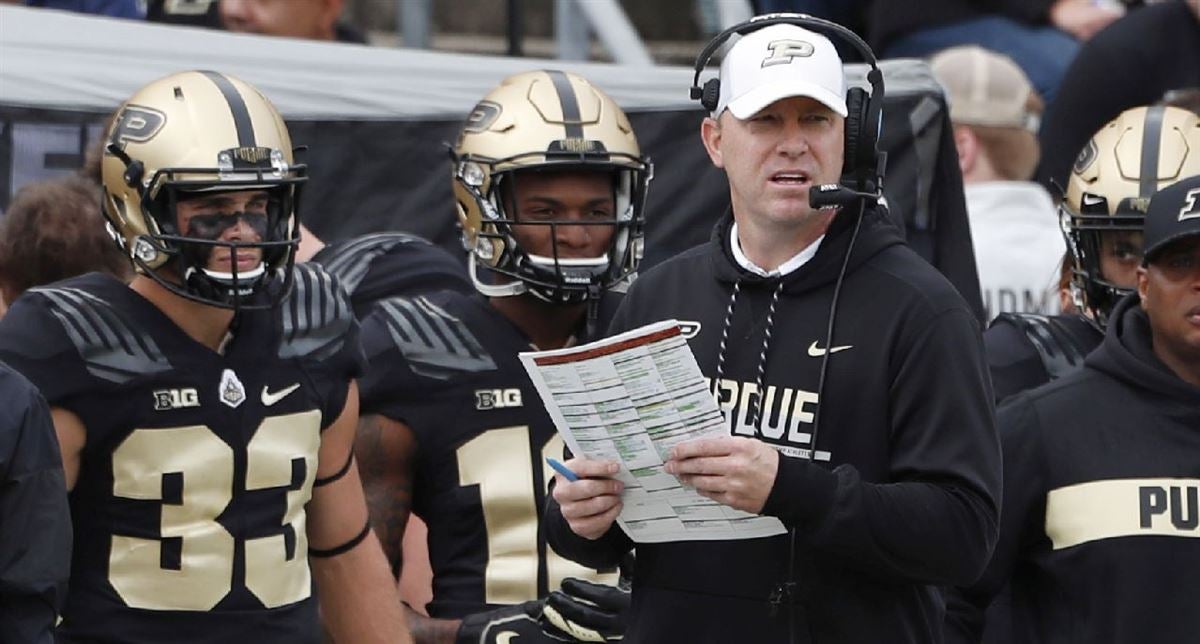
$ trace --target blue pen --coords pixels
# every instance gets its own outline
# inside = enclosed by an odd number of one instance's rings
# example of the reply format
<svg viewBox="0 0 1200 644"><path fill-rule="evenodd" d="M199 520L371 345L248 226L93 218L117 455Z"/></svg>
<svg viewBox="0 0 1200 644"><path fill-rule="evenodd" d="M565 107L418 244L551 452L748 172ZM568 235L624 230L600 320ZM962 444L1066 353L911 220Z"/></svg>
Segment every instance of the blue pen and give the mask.
<svg viewBox="0 0 1200 644"><path fill-rule="evenodd" d="M569 481L573 482L579 480L579 476L561 462L551 457L547 457L546 460L550 467L563 476Z"/></svg>

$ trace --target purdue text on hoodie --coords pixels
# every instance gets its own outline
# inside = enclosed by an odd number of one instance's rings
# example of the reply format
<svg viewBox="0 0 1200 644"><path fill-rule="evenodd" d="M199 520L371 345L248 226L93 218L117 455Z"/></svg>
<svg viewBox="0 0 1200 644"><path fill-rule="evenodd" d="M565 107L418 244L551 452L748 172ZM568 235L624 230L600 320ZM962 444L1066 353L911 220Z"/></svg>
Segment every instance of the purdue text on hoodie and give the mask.
<svg viewBox="0 0 1200 644"><path fill-rule="evenodd" d="M1200 572L1200 389L1177 377L1153 354L1148 319L1135 294L1121 301L1111 315L1104 340L1076 372L1012 399L998 412L1004 459L1004 494L1000 537L987 571L974 586L949 592L948 642L978 642L985 608L1004 583L1011 580L1014 641L1039 642L1164 644L1196 641L1200 630Z"/></svg>

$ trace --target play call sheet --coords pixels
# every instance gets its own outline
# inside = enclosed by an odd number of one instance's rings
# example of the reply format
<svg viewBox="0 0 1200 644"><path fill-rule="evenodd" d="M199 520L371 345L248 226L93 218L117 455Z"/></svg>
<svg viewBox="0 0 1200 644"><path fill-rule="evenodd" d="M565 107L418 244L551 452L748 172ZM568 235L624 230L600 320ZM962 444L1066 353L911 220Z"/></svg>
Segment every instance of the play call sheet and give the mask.
<svg viewBox="0 0 1200 644"><path fill-rule="evenodd" d="M728 428L676 320L666 320L593 343L552 351L520 353L521 359L558 430L574 454L594 459L614 460L622 464L617 476L625 485L619 524L635 542L652 542L754 538L784 533L784 527L777 519L745 513L703 497L664 470L664 459L673 445L696 438L728 436Z"/></svg>

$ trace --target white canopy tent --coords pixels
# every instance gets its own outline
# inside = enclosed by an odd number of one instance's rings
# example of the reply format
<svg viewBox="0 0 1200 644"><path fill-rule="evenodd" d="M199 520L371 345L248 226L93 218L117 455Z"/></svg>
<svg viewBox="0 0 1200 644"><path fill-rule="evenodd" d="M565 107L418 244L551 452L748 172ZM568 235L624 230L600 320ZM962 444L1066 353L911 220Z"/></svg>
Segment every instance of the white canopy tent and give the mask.
<svg viewBox="0 0 1200 644"><path fill-rule="evenodd" d="M694 70L682 67L642 67L444 53L265 37L0 5L0 211L23 183L74 171L107 115L138 88L154 79L185 69L212 69L236 75L256 85L277 105L289 123L295 144L308 144L311 176L300 215L320 236L333 239L385 229L415 231L451 249L457 246L443 142L453 140L461 121L479 99L507 75L531 69L555 68L580 73L611 95L629 113L643 150L655 160L656 174L648 200L647 260L652 262L707 239L709 228L725 209L728 198L723 175L709 164L696 131L704 114L688 94ZM970 243L942 90L922 61L899 60L881 62L887 87L882 145L889 153L889 174L884 186L895 218L905 223L914 246L955 281L968 299L975 275L973 257L947 263L946 248ZM865 87L866 65L847 65L849 82Z"/></svg>

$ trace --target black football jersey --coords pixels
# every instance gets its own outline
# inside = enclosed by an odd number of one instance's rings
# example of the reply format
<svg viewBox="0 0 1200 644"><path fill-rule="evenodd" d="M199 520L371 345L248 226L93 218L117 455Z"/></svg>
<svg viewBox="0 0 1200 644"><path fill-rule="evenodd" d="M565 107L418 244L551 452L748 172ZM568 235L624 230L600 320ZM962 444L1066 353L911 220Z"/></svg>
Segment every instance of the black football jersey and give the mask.
<svg viewBox="0 0 1200 644"><path fill-rule="evenodd" d="M407 424L417 439L412 510L427 523L429 555L433 571L433 599L427 608L431 617L456 618L500 605L515 604L547 595L569 576L615 584L616 574L601 574L568 561L547 548L540 526L547 485L553 474L545 457L561 458L564 446L516 354L533 349L527 336L481 296L444 292L409 299L399 298L382 301L363 322L363 345L370 365L361 385L363 414L377 413Z"/></svg>
<svg viewBox="0 0 1200 644"><path fill-rule="evenodd" d="M441 290L452 290L464 293L473 293L474 289L463 262L422 238L407 233L387 232L361 236L326 246L310 260L319 264L328 272L336 276L351 298L355 312L361 319L375 302L390 297L409 296Z"/></svg>
<svg viewBox="0 0 1200 644"><path fill-rule="evenodd" d="M1093 322L1079 315L1048 316L1026 313L1003 313L997 317L983 335L987 360L997 404L1016 394L1036 387L1056 379L1082 366L1084 357L1100 344L1103 334Z"/></svg>
<svg viewBox="0 0 1200 644"><path fill-rule="evenodd" d="M321 640L313 584L308 563L305 510L315 477L322 430L335 420L345 404L350 380L363 368L357 326L346 295L328 274L315 266L299 266L292 295L277 310L240 312L222 354L194 341L151 303L112 277L95 273L29 291L15 302L0 324L0 356L39 387L51 406L73 411L87 426L86 443L71 501L75 543L67 602L58 635L60 642L314 643Z"/></svg>

